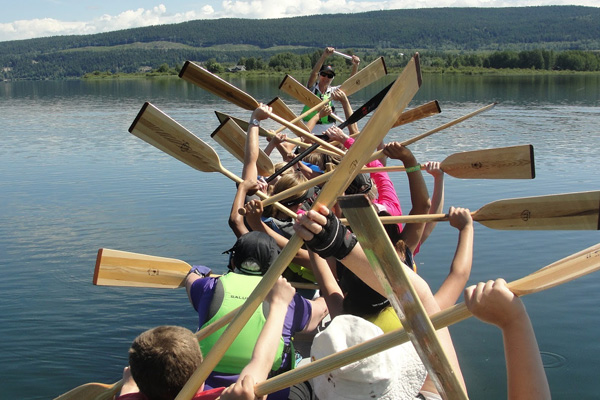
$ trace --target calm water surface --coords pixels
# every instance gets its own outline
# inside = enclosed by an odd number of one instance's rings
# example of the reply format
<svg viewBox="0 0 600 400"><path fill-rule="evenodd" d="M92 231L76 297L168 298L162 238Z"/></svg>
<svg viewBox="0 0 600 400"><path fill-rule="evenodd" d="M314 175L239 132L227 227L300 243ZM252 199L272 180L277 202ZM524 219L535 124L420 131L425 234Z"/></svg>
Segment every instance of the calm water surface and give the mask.
<svg viewBox="0 0 600 400"><path fill-rule="evenodd" d="M100 287L91 284L97 249L103 247L168 257L209 265L217 272L225 271L226 256L221 253L230 247L235 238L225 223L235 188L221 173L199 173L126 132L143 103L150 101L214 147L225 167L240 175L242 165L208 137L218 125L214 109L248 119L250 114L178 79L169 80L32 82L0 83L0 300L0 399L50 399L80 384L93 381L111 383L120 379L131 340L143 330L161 324L179 324L195 330L196 316L183 290L166 290ZM408 139L492 102L500 103L492 110L411 146L419 161L441 160L455 152L522 144L534 145L537 177L533 180L463 180L446 178L446 204L476 209L497 199L600 189L599 76L529 77L449 77L425 75L423 85L410 107L437 99L443 111L440 115L391 131L386 140ZM555 399L596 399L600 352L599 275L591 275L570 283L524 299L535 327ZM500 277L510 281L530 273L558 259L600 242L598 231L559 231L525 232L494 230L475 224L475 259L470 283ZM472 399L506 399L502 341L497 329L472 320L455 325L451 330ZM420 272L435 290L447 273L456 244L456 230L441 222L418 257ZM237 80L233 82L261 102L277 97L279 79L265 80ZM355 107L367 100L387 83L382 82L352 96ZM402 203L409 204L405 175L393 175ZM282 94L292 108L299 112L301 106Z"/></svg>

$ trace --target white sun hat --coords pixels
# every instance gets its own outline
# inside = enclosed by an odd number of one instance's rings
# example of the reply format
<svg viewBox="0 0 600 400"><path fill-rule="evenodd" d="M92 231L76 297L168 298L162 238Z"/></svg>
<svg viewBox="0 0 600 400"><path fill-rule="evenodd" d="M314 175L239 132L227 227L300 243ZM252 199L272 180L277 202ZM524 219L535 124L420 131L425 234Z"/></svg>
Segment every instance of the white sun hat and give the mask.
<svg viewBox="0 0 600 400"><path fill-rule="evenodd" d="M319 400L377 399L388 400L408 400L416 397L424 382L426 375L426 370L418 356L411 342L392 348L317 377L312 380L315 393ZM311 349L311 359L317 360L383 334L381 329L365 319L351 315L341 315L334 318L327 328L315 336Z"/></svg>

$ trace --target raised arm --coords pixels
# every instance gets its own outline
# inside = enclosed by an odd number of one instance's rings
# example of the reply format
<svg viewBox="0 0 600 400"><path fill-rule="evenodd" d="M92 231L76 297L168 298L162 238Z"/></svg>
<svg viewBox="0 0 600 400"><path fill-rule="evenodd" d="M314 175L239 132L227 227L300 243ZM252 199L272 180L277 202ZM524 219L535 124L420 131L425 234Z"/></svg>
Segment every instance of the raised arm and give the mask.
<svg viewBox="0 0 600 400"><path fill-rule="evenodd" d="M355 75L358 71L360 62L360 58L358 56L354 55L352 55L352 67L350 76L351 76Z"/></svg>
<svg viewBox="0 0 600 400"><path fill-rule="evenodd" d="M344 111L346 121L353 113L351 105L345 93L341 89L337 89L332 92L332 99L341 103ZM358 127L356 123L348 125L348 130L351 135L357 135L359 132Z"/></svg>
<svg viewBox="0 0 600 400"><path fill-rule="evenodd" d="M409 149L398 142L392 142L385 145L383 151L386 156L402 161L407 170L412 208L409 214L428 214L430 207L430 201L426 184L421 172L420 167L415 157ZM425 223L411 223L406 224L401 234L404 241L413 253L420 242Z"/></svg>
<svg viewBox="0 0 600 400"><path fill-rule="evenodd" d="M310 88L315 84L318 78L318 75L321 68L326 58L330 56L333 52L335 49L332 47L325 47L324 51L319 59L315 64L312 70L307 83L307 87Z"/></svg>
<svg viewBox="0 0 600 400"><path fill-rule="evenodd" d="M237 382L225 390L221 395L221 399L226 400L254 399L253 387L254 382L264 381L267 378L276 355L277 347L272 344L279 341L288 307L294 296L295 290L284 278L280 277L265 299L268 305L266 321L260 333L254 348L250 362L244 368L240 374Z"/></svg>
<svg viewBox="0 0 600 400"><path fill-rule="evenodd" d="M426 173L427 172L434 177L434 184L433 193L431 197L431 203L430 214L438 214L442 213L444 202L444 173L440 166L441 162L426 162L424 165ZM421 244L423 244L432 232L438 222L435 221L426 223L421 239Z"/></svg>
<svg viewBox="0 0 600 400"><path fill-rule="evenodd" d="M263 104L261 104L252 112L247 132L247 138L245 148L244 163L242 173L242 179L247 180L257 180L257 168L256 164L259 153L259 131L260 121L267 119L273 108Z"/></svg>
<svg viewBox="0 0 600 400"><path fill-rule="evenodd" d="M472 265L473 251L473 241L474 235L473 222L470 211L464 208L457 208L451 207L449 211L449 219L450 225L456 228L459 232L457 247L448 275L434 296L441 309L447 308L453 305L459 298L465 287L470 275Z"/></svg>
<svg viewBox="0 0 600 400"><path fill-rule="evenodd" d="M552 398L533 327L522 301L507 288L506 283L503 279L499 279L467 288L464 293L465 303L473 315L485 322L495 325L501 329L503 337L507 374L508 400L544 400Z"/></svg>

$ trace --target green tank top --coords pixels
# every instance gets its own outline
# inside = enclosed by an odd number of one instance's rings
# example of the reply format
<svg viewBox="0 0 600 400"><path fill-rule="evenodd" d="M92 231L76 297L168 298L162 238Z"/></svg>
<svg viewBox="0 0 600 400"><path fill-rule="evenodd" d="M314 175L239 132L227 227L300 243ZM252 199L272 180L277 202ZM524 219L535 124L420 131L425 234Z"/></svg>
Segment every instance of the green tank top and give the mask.
<svg viewBox="0 0 600 400"><path fill-rule="evenodd" d="M318 112L319 111L314 111L303 118L303 121L307 122L311 120ZM323 124L327 124L331 122L329 116L325 116L318 121ZM320 96L321 100L328 99L330 96L329 92ZM305 105L303 109L301 114L303 114L311 108L313 108ZM332 107L333 105L332 101L330 101L328 106Z"/></svg>
<svg viewBox="0 0 600 400"><path fill-rule="evenodd" d="M255 311L249 320L228 349L214 370L223 373L239 374L250 361L255 344L266 321L261 305ZM218 279L223 284L224 294L222 303L216 314L201 327L206 326L219 319L227 313L243 304L258 284L262 277L251 276L233 273L228 273ZM225 326L200 342L202 353L206 355L223 333L226 328ZM276 357L272 369L277 370L281 367L284 345L283 338L280 338Z"/></svg>

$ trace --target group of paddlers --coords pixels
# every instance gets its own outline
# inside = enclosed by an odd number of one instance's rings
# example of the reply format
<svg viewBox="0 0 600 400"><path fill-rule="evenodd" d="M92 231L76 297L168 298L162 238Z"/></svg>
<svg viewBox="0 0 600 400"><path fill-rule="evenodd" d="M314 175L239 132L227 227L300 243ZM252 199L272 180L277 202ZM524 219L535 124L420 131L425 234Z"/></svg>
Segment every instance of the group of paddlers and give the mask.
<svg viewBox="0 0 600 400"><path fill-rule="evenodd" d="M228 223L238 239L229 251L228 273L212 278L208 266L193 266L184 281L190 302L198 314L198 328L207 327L244 303L294 234L305 240L303 246L211 373L195 394L194 399L255 399L255 384L311 361L317 360L401 327L401 321L369 265L366 255L351 229L342 222L342 209L336 205L329 208L315 203L321 189L318 185L293 194L279 202L298 217L294 219L273 205L266 206L254 195L258 190L273 195L288 190L335 167L341 159L330 153L315 151L268 183L258 175L259 127L272 111L262 103L250 116L245 147L242 182L238 185ZM551 396L532 326L522 303L500 279L465 288L471 269L473 249L473 220L468 209L449 207L449 223L458 230L458 245L447 277L435 294L418 274L414 259L435 226L435 222L386 225L386 231L427 313L431 314L454 305L463 291L467 307L477 317L500 328L503 332L507 365L509 398L545 399ZM429 375L410 342L378 353L307 381L268 395L268 399L440 399L435 378ZM172 326L160 326L143 333L134 340L129 352L129 365L124 372L124 385L117 400L148 399L170 400L175 398L219 338L221 330L200 341L188 329ZM401 160L407 172L412 214L440 213L444 202L444 174L438 162L426 162L423 167L435 180L431 198L420 165L409 149L396 141L378 146L385 158L368 163L366 167L381 167L389 159ZM387 172L359 173L343 193L367 196L381 217L402 215L399 198ZM353 113L347 97L339 88L331 86L336 70L324 62L335 49L327 47L313 69L307 86L315 94L340 103L347 118ZM306 118L308 128L345 150L352 146L358 129L354 123L348 126L349 135L337 127L330 116L334 111L331 103ZM276 148L284 161L274 166L279 169L294 157L297 151L281 132L271 139L264 151L269 155ZM449 332L446 327L436 332L460 384L465 385ZM318 289L293 289L293 282L313 282ZM360 59L352 56L352 73L357 72ZM310 340L310 355L297 349Z"/></svg>

